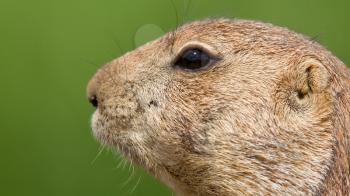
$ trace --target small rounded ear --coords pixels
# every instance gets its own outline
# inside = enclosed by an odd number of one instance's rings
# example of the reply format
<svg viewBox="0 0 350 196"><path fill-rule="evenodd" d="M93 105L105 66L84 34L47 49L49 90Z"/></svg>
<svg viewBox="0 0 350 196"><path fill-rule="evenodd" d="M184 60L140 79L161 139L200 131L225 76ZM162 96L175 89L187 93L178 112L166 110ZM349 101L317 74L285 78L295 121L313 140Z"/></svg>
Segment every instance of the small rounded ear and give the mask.
<svg viewBox="0 0 350 196"><path fill-rule="evenodd" d="M326 68L318 61L314 60L307 60L302 63L298 66L297 67L297 88L299 92L301 95L305 95L309 93L318 93L322 92L327 89L330 83L330 75Z"/></svg>
<svg viewBox="0 0 350 196"><path fill-rule="evenodd" d="M330 91L329 91L331 80L331 76L328 71L320 61L309 59L299 64L295 65L291 65L281 76L280 81L277 86L275 95L274 97L276 105L276 114L281 117L284 118L294 113L290 111L301 112L308 115L315 114L319 114L323 113L329 109L330 99ZM290 110L286 110L286 104ZM304 112L312 110L315 112Z"/></svg>

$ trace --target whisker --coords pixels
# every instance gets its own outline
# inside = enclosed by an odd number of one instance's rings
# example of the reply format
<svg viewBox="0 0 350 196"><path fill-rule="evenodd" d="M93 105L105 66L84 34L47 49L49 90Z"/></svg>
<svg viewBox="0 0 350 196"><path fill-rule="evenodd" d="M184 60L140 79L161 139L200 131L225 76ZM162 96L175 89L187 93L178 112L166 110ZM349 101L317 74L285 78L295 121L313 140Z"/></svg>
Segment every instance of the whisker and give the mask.
<svg viewBox="0 0 350 196"><path fill-rule="evenodd" d="M121 161L121 156L117 155L115 160L117 164L113 169L116 170L118 170L118 167Z"/></svg>
<svg viewBox="0 0 350 196"><path fill-rule="evenodd" d="M179 17L177 8L175 3L174 0L170 0L172 6L175 13L175 22L176 20L175 29L172 31L171 36L172 36L171 39L171 45L170 43L171 49L171 53L173 53L173 49L175 44L176 38L176 34L179 27L180 26L179 21Z"/></svg>
<svg viewBox="0 0 350 196"><path fill-rule="evenodd" d="M89 65L95 67L93 68L98 68L98 70L101 66L99 64L86 59L85 59L81 60L81 61Z"/></svg>
<svg viewBox="0 0 350 196"><path fill-rule="evenodd" d="M179 17L177 8L175 3L174 0L170 0L170 1L175 12L175 16L176 18L175 17L176 21L176 29L179 25Z"/></svg>
<svg viewBox="0 0 350 196"><path fill-rule="evenodd" d="M190 8L192 1L190 0L188 0L187 6L186 4L186 0L184 0L185 9L182 19L183 17L182 24L184 24L187 18Z"/></svg>
<svg viewBox="0 0 350 196"><path fill-rule="evenodd" d="M128 79L128 75L127 70L126 63L124 55L126 52L127 51L123 50L119 43L119 42L116 36L115 35L116 34L111 33L115 36L112 37L113 42L114 44L120 52L121 54L122 52L122 56L121 57L124 63L123 63L125 74L126 82Z"/></svg>
<svg viewBox="0 0 350 196"><path fill-rule="evenodd" d="M135 174L131 173L125 182L121 184L121 188L124 188L130 181L131 183L132 178L133 180L134 175Z"/></svg>
<svg viewBox="0 0 350 196"><path fill-rule="evenodd" d="M133 164L132 165L132 173L134 176L135 172L135 168Z"/></svg>
<svg viewBox="0 0 350 196"><path fill-rule="evenodd" d="M106 146L102 145L98 148L100 148L99 151L95 157L91 162L91 165L93 165L97 159L102 153L105 148L105 147Z"/></svg>
<svg viewBox="0 0 350 196"><path fill-rule="evenodd" d="M128 171L130 172L131 171L132 163L129 163L129 166Z"/></svg>
<svg viewBox="0 0 350 196"><path fill-rule="evenodd" d="M139 176L138 180L135 185L131 190L129 193L131 194L135 191L141 180L141 176Z"/></svg>
<svg viewBox="0 0 350 196"><path fill-rule="evenodd" d="M128 164L126 160L124 158L124 163L122 169L124 171L127 164Z"/></svg>
<svg viewBox="0 0 350 196"><path fill-rule="evenodd" d="M119 158L119 162L116 168L116 169L120 169L122 164L124 160L125 159Z"/></svg>
<svg viewBox="0 0 350 196"><path fill-rule="evenodd" d="M320 40L321 35L320 34L316 34L318 35L315 35L309 38L310 41L314 43L321 41Z"/></svg>
<svg viewBox="0 0 350 196"><path fill-rule="evenodd" d="M105 69L102 65L102 68L100 64L99 66L98 64L88 60L83 60L84 62L96 68L97 68L102 71L106 73L109 78L111 79L115 86L116 84L117 86L117 83L112 75L110 74L113 74L105 70Z"/></svg>

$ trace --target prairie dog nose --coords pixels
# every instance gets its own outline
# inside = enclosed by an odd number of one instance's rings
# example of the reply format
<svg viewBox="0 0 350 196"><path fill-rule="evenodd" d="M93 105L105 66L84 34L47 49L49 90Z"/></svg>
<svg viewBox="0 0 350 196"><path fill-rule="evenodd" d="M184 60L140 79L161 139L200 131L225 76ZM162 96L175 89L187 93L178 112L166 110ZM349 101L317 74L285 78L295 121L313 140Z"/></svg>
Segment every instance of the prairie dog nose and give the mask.
<svg viewBox="0 0 350 196"><path fill-rule="evenodd" d="M123 85L128 78L132 78L134 71L134 65L130 64L126 65L122 64L117 59L113 61L102 66L95 74L88 83L87 88L87 98L90 103L95 107L102 104L103 96L106 96L106 94L110 94L114 91L121 90L123 89ZM121 60L125 61L124 56Z"/></svg>
<svg viewBox="0 0 350 196"><path fill-rule="evenodd" d="M89 82L87 86L87 97L88 101L92 104L93 107L97 108L99 104L98 103L98 96L97 94L99 83L97 80L96 76L94 76Z"/></svg>
<svg viewBox="0 0 350 196"><path fill-rule="evenodd" d="M93 107L97 108L98 107L98 103L97 96L95 95L91 95L93 96L88 97L89 102L91 103Z"/></svg>

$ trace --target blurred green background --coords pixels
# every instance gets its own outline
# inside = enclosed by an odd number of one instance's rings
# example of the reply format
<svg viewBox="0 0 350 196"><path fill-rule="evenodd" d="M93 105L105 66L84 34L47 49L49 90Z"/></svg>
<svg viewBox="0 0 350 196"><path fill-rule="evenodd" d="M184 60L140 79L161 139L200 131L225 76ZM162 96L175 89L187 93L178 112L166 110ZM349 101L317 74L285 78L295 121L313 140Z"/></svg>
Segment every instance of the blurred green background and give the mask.
<svg viewBox="0 0 350 196"><path fill-rule="evenodd" d="M138 45L174 28L176 24L176 11L181 21L187 21L209 17L217 17L221 16L254 19L270 22L315 37L348 65L350 63L349 46L350 24L350 0L284 0L241 0L237 1L227 0L192 0L190 4L187 0L174 0L175 10L171 0L150 0L146 1L124 0L0 0L0 104L0 195L7 196L15 195L40 196L57 195L61 196L90 195L112 196L119 195L172 195L169 190L139 169L129 178L132 172L129 165L117 167L121 160L118 154L105 149L99 154L100 145L92 138L89 123L93 109L85 99L85 89L87 82L100 65L133 49Z"/></svg>

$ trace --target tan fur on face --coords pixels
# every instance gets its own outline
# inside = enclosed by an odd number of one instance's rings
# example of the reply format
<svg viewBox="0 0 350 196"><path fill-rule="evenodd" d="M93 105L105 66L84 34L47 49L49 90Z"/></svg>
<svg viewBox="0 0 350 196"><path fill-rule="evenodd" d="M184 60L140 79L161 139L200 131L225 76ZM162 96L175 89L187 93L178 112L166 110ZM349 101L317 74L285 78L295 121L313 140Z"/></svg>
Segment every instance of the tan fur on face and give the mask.
<svg viewBox="0 0 350 196"><path fill-rule="evenodd" d="M97 95L99 105L94 115L92 124L95 136L103 143L117 148L131 161L142 166L148 171L170 187L179 195L348 195L350 186L349 162L350 100L350 72L345 67L343 63L319 45L300 35L286 29L258 22L239 20L216 19L194 22L186 25L109 63L99 70L88 85L88 96ZM184 70L172 65L177 56L181 51L192 47L199 47L219 59L216 63L203 70L194 71Z"/></svg>

